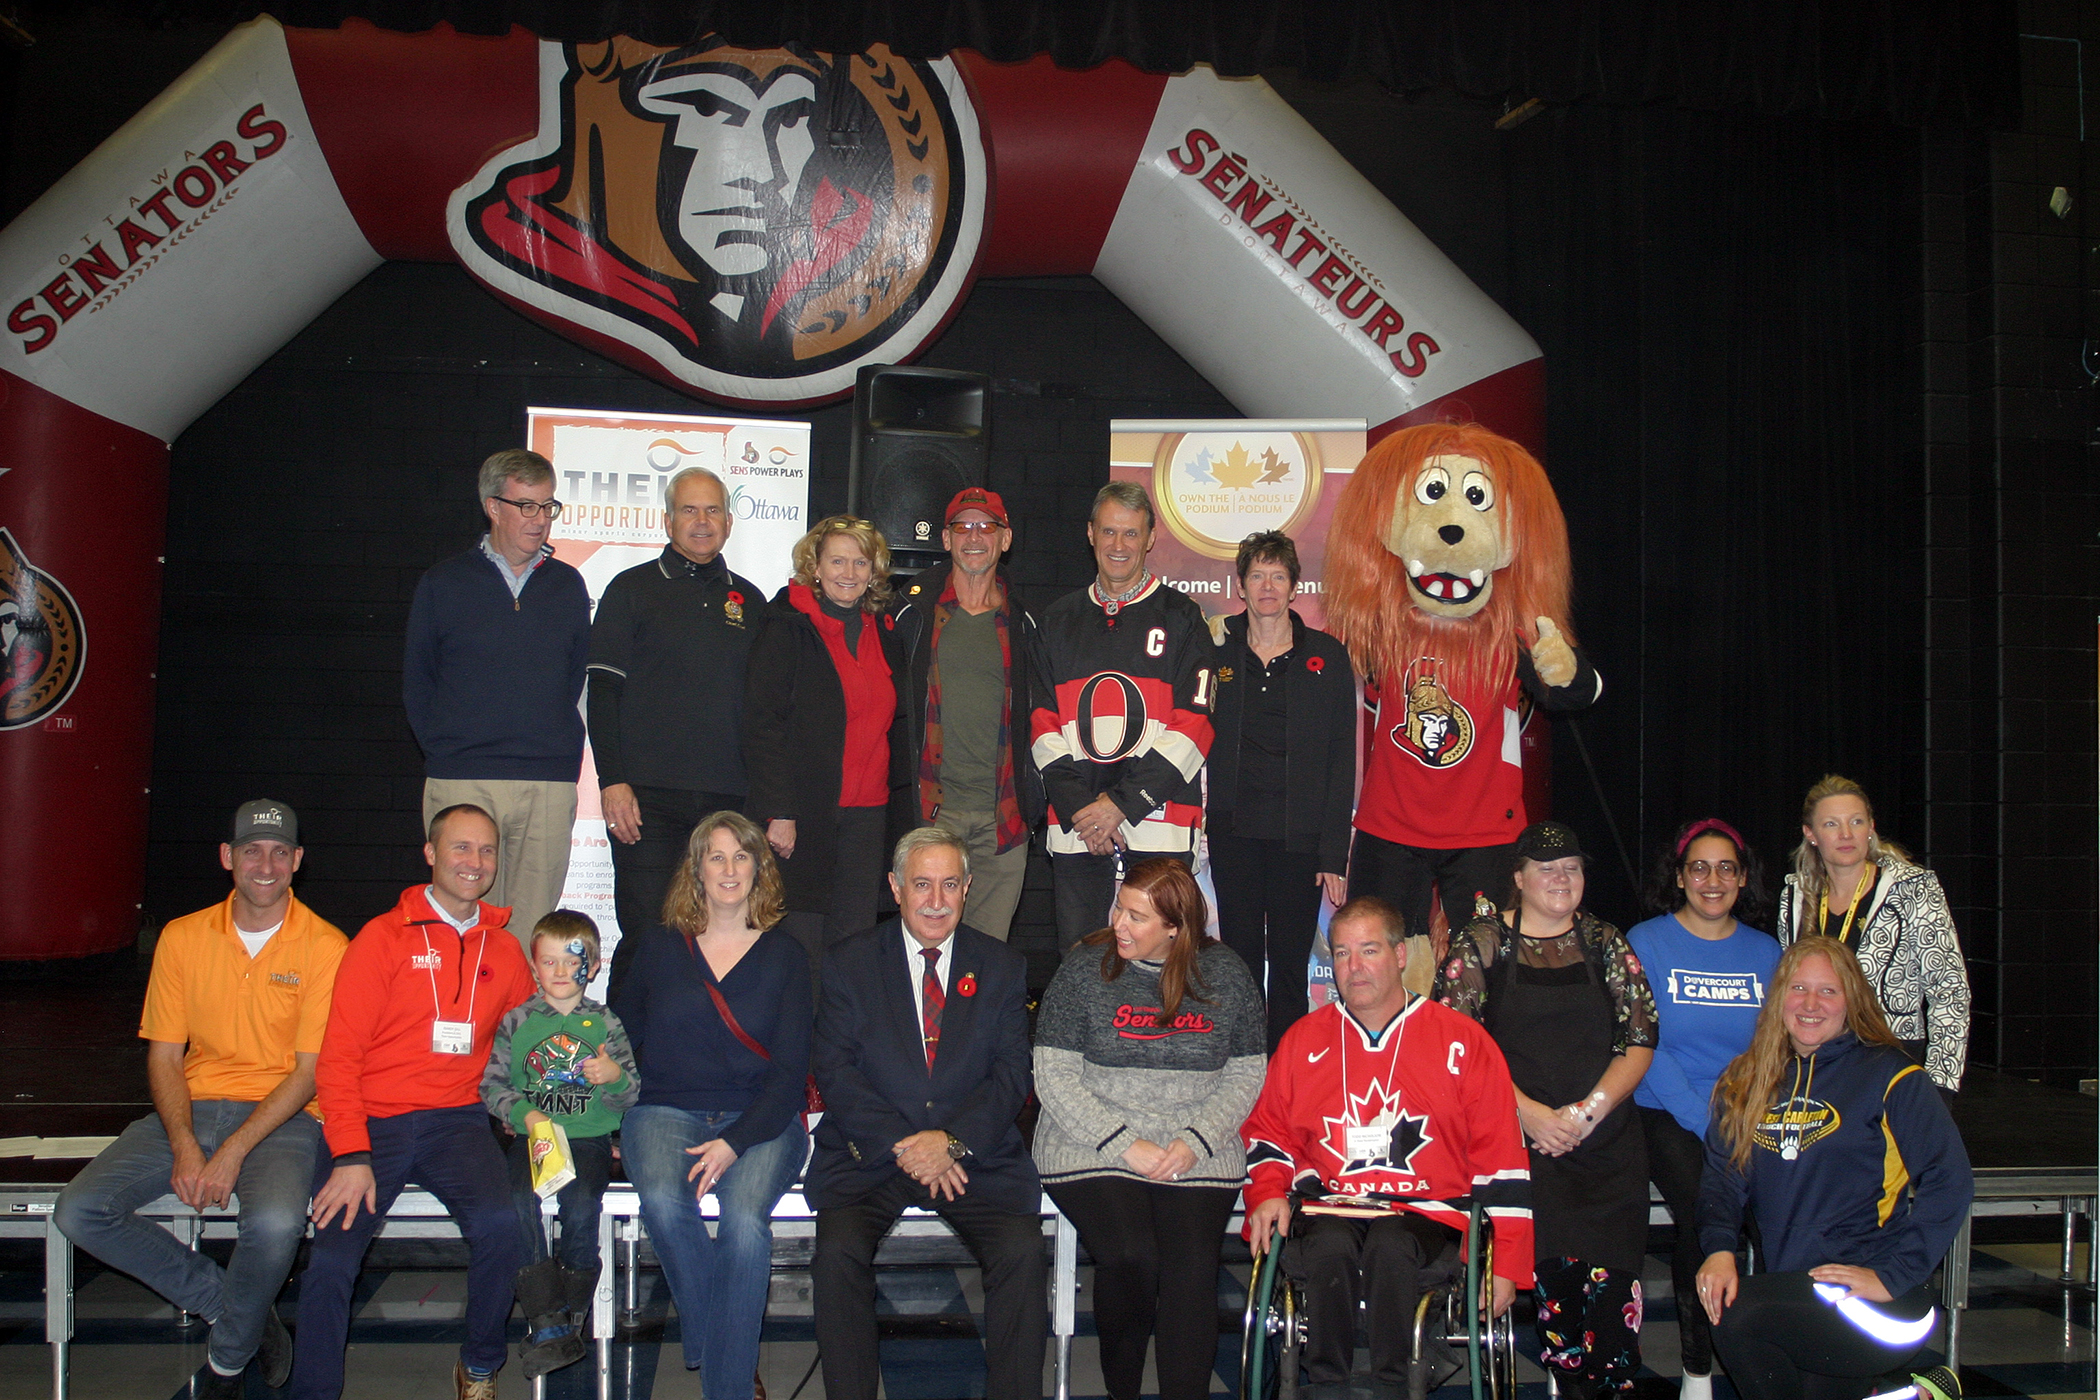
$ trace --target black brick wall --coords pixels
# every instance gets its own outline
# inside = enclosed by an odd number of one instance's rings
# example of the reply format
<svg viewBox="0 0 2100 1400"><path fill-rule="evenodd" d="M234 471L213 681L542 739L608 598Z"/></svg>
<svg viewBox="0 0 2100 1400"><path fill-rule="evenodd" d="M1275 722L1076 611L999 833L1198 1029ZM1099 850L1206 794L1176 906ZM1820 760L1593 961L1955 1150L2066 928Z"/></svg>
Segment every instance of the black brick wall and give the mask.
<svg viewBox="0 0 2100 1400"><path fill-rule="evenodd" d="M1917 369L1926 409L1921 461L1927 567L1927 851L1948 890L1964 940L1975 997L1971 1061L2061 1083L2092 1075L2095 1058L2096 717L2096 530L2094 346L2100 342L2099 182L2086 137L2100 118L2100 94L2084 90L2079 51L2100 44L2100 14L2077 4L2028 3L2021 7L2024 117L2019 131L1986 136L1944 130L1924 133L1919 219L1922 278ZM2058 187L2073 201L2062 217L2049 208Z"/></svg>
<svg viewBox="0 0 2100 1400"><path fill-rule="evenodd" d="M528 405L703 412L708 408L555 337L500 306L456 268L393 263L372 274L188 430L175 446L145 917L153 925L224 895L214 850L233 805L253 795L277 796L300 811L307 854L301 894L326 917L353 930L419 876L420 757L399 706L401 636L416 579L432 561L470 545L482 527L472 476L485 454L521 442ZM1023 588L1052 597L1092 576L1080 521L1105 474L1111 417L1231 415L1231 407L1119 303L1086 278L984 283L924 364L984 371L995 379L990 477L1016 517L1012 571ZM850 408L841 404L814 413L812 513L843 510ZM1055 948L1046 869L1037 870L1022 904L1020 941L1049 971Z"/></svg>

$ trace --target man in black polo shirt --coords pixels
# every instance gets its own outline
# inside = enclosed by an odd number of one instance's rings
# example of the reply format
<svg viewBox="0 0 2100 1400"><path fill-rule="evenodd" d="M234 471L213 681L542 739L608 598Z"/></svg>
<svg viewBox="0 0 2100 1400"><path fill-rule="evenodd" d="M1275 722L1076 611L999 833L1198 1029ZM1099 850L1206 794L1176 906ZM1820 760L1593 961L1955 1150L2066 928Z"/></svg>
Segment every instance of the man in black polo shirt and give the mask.
<svg viewBox="0 0 2100 1400"><path fill-rule="evenodd" d="M742 764L741 721L749 643L763 613L764 598L755 584L730 571L720 555L733 527L722 480L703 468L687 468L670 477L665 493L668 543L658 560L623 571L607 584L590 634L588 723L614 866L616 911L622 934L609 974L608 1001L620 986L639 936L659 923L668 883L700 818L719 809L741 809L748 788Z"/></svg>

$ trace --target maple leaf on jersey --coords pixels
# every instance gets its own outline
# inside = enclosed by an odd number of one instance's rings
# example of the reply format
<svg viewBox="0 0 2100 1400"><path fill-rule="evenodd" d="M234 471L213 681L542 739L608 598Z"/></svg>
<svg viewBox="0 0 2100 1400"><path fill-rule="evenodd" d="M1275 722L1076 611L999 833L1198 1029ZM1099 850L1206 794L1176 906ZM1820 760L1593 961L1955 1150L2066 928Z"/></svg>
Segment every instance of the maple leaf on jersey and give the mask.
<svg viewBox="0 0 2100 1400"><path fill-rule="evenodd" d="M1288 460L1279 458L1273 449L1264 449L1262 455L1263 473L1259 478L1258 484L1264 484L1283 481L1289 477L1291 464Z"/></svg>
<svg viewBox="0 0 2100 1400"><path fill-rule="evenodd" d="M1260 474L1260 466L1236 440L1223 459L1215 460L1210 468L1220 486L1235 489L1244 489L1254 484Z"/></svg>

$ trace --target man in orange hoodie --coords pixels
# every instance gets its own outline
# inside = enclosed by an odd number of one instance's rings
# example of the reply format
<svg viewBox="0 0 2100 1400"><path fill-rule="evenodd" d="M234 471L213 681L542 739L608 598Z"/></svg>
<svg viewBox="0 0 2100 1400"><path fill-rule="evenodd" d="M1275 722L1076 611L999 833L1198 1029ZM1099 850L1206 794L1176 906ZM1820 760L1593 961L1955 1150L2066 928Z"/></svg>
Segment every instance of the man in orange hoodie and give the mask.
<svg viewBox="0 0 2100 1400"><path fill-rule="evenodd" d="M316 1073L329 1159L319 1172L311 1211L315 1230L308 1269L302 1277L291 1394L304 1400L334 1400L342 1391L351 1294L369 1241L403 1187L412 1181L441 1199L471 1248L465 1342L453 1377L460 1400L494 1400L519 1254L505 1161L480 1101L479 1087L498 1020L532 993L534 982L517 940L504 928L511 911L479 902L497 873L498 834L492 818L482 808L459 804L435 814L424 851L432 881L405 889L395 909L368 922L342 959Z"/></svg>

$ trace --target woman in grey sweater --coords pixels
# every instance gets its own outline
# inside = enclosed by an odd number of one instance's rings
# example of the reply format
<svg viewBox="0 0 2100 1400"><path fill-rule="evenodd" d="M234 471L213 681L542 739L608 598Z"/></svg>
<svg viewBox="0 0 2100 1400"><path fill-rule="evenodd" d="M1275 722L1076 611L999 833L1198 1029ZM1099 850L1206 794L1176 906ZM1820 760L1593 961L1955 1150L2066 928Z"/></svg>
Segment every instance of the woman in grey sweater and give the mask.
<svg viewBox="0 0 2100 1400"><path fill-rule="evenodd" d="M1118 893L1110 927L1089 936L1069 954L1041 1001L1034 1060L1036 1090L1042 1106L1033 1149L1042 1181L1095 1260L1095 1314L1104 1380L1111 1400L1138 1400L1148 1342L1156 1335L1160 1400L1206 1400L1216 1349L1216 1281L1223 1234L1246 1168L1239 1130L1260 1089L1265 1069L1265 1014L1262 998L1240 957L1205 934L1209 911L1198 886L1182 863L1162 857L1136 866Z"/></svg>

